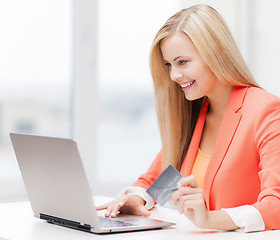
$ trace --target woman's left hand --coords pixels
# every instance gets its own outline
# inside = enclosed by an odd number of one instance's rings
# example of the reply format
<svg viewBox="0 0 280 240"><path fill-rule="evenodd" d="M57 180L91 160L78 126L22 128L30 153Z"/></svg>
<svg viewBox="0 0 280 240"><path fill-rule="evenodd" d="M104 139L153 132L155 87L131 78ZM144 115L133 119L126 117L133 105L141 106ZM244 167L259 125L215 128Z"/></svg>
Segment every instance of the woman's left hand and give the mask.
<svg viewBox="0 0 280 240"><path fill-rule="evenodd" d="M180 213L181 213L188 217L196 226L204 228L207 228L208 224L208 218L209 212L206 207L203 191L199 188L198 187L195 179L194 176L190 175L180 181L179 189L172 195L171 202L172 203L177 205L179 209Z"/></svg>

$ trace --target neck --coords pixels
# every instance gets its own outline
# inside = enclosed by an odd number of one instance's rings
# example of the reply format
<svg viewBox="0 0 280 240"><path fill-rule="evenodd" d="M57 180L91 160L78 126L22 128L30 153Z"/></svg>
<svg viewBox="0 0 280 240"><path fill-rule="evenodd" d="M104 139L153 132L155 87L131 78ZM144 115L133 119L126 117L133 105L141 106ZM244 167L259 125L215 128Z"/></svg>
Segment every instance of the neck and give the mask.
<svg viewBox="0 0 280 240"><path fill-rule="evenodd" d="M222 84L220 84L215 90L212 96L208 96L209 102L210 104L209 113L212 115L224 117L223 116L226 110L231 94L233 87L228 85Z"/></svg>

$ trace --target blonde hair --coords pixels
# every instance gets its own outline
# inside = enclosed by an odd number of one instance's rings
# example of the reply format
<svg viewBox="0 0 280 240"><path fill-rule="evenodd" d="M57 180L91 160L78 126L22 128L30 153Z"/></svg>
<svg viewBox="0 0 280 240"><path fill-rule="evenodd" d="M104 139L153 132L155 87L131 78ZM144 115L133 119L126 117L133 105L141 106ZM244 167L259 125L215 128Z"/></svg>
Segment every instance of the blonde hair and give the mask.
<svg viewBox="0 0 280 240"><path fill-rule="evenodd" d="M186 34L193 43L204 61L220 81L232 86L253 86L260 87L254 80L243 59L229 30L225 22L219 13L214 9L207 5L196 5L189 8L181 10L171 17L167 21L158 32L152 44L150 55L150 67L154 85L157 114L161 136L162 145L163 167L171 164L179 170L187 152L200 111L204 103L204 98L198 99L190 102L186 99L180 86L170 79L168 71L164 63L160 47L161 41L167 37L177 32L182 32Z"/></svg>

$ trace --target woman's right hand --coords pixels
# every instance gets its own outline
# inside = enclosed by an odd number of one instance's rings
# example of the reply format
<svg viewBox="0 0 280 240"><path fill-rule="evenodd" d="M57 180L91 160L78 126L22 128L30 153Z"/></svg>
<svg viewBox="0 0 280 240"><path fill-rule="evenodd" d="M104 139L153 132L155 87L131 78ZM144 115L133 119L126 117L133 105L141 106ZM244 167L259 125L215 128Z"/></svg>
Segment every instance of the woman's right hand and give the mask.
<svg viewBox="0 0 280 240"><path fill-rule="evenodd" d="M106 217L116 217L116 216L119 211L126 214L137 215L148 217L151 214L148 209L144 206L145 202L142 198L136 195L121 195L121 196L108 203L104 204L100 206L96 207L96 210L107 210L105 214Z"/></svg>

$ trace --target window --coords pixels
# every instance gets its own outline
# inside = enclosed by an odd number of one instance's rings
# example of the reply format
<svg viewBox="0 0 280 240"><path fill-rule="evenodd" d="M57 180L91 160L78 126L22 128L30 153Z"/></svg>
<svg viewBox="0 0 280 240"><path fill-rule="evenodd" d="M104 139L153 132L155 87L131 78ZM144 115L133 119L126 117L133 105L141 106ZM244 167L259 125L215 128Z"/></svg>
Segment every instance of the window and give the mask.
<svg viewBox="0 0 280 240"><path fill-rule="evenodd" d="M0 201L22 199L25 193L21 178L9 138L9 132L16 132L66 137L70 137L70 96L72 84L71 68L72 60L72 1L68 0L57 1L53 0L11 0L0 2L0 26L1 30L0 47L0 63L1 67L0 76L0 187Z"/></svg>
<svg viewBox="0 0 280 240"><path fill-rule="evenodd" d="M99 113L97 158L95 186L94 193L114 196L124 187L129 186L142 173L147 169L160 150L161 144L154 103L153 86L149 66L149 53L152 41L157 31L169 16L181 8L181 1L156 0L152 1L146 0L138 1L122 0L118 1L110 0L98 1L97 64L99 98L98 103Z"/></svg>

